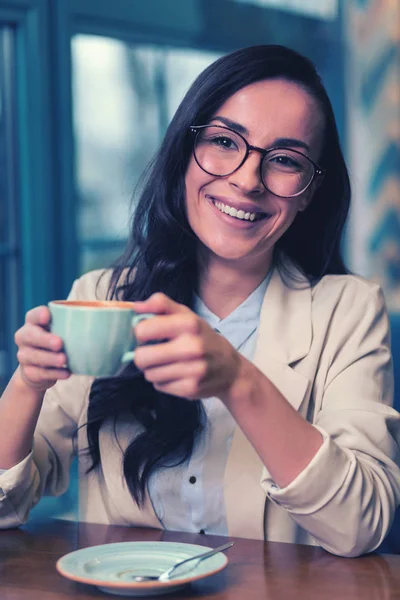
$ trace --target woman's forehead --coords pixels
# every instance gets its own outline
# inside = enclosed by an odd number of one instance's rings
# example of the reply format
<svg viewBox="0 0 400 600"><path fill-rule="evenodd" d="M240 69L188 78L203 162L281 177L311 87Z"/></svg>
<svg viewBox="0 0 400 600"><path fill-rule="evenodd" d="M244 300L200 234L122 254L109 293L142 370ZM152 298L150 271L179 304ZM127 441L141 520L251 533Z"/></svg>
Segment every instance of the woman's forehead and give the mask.
<svg viewBox="0 0 400 600"><path fill-rule="evenodd" d="M284 79L271 79L257 82L243 88L234 94L221 106L213 117L217 119L219 115L238 123L247 130L252 142L256 144L255 135L263 146L271 138L294 137L301 139L310 145L320 144L324 128L324 118L318 103L310 93L298 84ZM264 138L268 138L265 143Z"/></svg>

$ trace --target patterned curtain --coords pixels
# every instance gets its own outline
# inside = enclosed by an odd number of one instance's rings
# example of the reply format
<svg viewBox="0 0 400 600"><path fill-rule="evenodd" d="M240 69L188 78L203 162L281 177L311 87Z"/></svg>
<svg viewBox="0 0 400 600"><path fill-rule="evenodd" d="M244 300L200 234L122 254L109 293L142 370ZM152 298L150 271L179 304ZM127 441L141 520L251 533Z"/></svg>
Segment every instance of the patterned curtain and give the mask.
<svg viewBox="0 0 400 600"><path fill-rule="evenodd" d="M348 233L348 250L352 268L357 272L375 280L383 286L390 311L400 316L400 45L400 2L396 0L356 0L343 3L347 43L347 77L348 135L349 160L354 188L354 207Z"/></svg>

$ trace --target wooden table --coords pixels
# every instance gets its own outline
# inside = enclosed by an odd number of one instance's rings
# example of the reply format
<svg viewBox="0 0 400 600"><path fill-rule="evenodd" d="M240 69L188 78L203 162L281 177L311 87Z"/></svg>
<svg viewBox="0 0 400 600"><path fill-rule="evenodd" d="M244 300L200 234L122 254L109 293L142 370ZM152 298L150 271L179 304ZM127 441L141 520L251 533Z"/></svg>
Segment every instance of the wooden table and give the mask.
<svg viewBox="0 0 400 600"><path fill-rule="evenodd" d="M319 548L289 544L256 541L236 538L235 546L228 550L229 564L225 570L205 580L198 582L164 598L223 600L381 600L400 599L400 555L370 555L355 559L336 558ZM214 546L225 542L227 538L197 534L186 534L145 529L87 524L53 520L42 523L32 523L20 529L0 531L0 600L65 600L70 597L82 600L97 598L118 598L118 596L104 594L93 587L73 582L63 578L55 569L57 559L71 551L92 545L124 541L177 541Z"/></svg>

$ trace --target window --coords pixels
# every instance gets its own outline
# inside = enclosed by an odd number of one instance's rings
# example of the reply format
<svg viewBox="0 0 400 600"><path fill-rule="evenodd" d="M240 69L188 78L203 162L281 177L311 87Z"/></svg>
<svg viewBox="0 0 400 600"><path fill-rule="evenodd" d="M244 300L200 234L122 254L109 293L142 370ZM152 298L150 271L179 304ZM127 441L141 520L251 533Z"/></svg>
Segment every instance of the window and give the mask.
<svg viewBox="0 0 400 600"><path fill-rule="evenodd" d="M16 366L14 338L14 333L17 328L20 305L20 297L19 272L20 268L17 219L18 200L16 186L16 158L15 143L16 137L15 92L14 79L15 75L14 42L13 29L3 25L0 29L0 288L2 292L0 307L0 391L2 391Z"/></svg>
<svg viewBox="0 0 400 600"><path fill-rule="evenodd" d="M78 223L79 269L81 273L108 266L122 252L128 231L129 207L139 178L158 147L167 126L183 96L197 75L220 54L192 49L182 49L150 44L133 44L107 37L79 34L72 39L73 106L77 188L78 194Z"/></svg>

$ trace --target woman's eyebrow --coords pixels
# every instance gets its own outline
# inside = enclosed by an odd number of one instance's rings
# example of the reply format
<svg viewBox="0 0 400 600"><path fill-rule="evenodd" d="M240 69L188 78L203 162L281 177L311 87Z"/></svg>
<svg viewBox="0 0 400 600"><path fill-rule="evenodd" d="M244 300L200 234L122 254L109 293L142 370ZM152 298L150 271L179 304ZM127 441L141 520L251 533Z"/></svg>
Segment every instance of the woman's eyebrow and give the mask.
<svg viewBox="0 0 400 600"><path fill-rule="evenodd" d="M278 138L274 140L273 147L295 147L302 148L310 152L310 147L304 142L300 140L293 138Z"/></svg>
<svg viewBox="0 0 400 600"><path fill-rule="evenodd" d="M288 138L278 138L273 141L272 147L295 147L304 149L310 153L310 148L308 144L301 140L294 138ZM231 129L243 135L250 136L248 129L244 126L225 117L216 115L212 120L218 120Z"/></svg>
<svg viewBox="0 0 400 600"><path fill-rule="evenodd" d="M241 134L248 135L249 135L249 132L247 128L240 124L229 119L225 117L220 116L216 115L212 120L217 120L223 123L228 127L232 129Z"/></svg>

